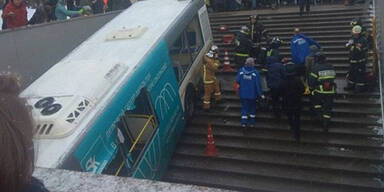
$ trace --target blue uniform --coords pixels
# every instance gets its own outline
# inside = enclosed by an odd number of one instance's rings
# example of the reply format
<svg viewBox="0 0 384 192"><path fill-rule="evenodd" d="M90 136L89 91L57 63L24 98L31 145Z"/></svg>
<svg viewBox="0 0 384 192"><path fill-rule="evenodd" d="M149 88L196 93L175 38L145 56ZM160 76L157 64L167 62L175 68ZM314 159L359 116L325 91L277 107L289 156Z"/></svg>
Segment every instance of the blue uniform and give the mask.
<svg viewBox="0 0 384 192"><path fill-rule="evenodd" d="M296 34L291 40L291 48L292 62L296 64L303 64L305 63L305 59L310 53L310 48L308 48L312 45L316 45L320 50L321 47L316 41L311 38L304 36L306 35L300 34Z"/></svg>
<svg viewBox="0 0 384 192"><path fill-rule="evenodd" d="M245 66L240 69L236 79L236 81L239 85L239 94L242 106L242 112L241 117L242 121L242 125L246 125L248 122L248 114L250 118L249 122L252 126L255 122L256 99L262 95L263 95L261 84L260 76L257 70L253 67L252 67Z"/></svg>

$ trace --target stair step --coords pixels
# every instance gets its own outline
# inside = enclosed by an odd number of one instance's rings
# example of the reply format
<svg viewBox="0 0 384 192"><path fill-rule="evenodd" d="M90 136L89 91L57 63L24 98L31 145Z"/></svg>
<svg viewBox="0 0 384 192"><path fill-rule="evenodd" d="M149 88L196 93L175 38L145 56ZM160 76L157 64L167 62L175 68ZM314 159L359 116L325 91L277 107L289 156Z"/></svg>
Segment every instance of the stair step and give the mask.
<svg viewBox="0 0 384 192"><path fill-rule="evenodd" d="M326 157L344 158L353 161L366 161L375 164L380 164L384 163L383 151L369 150L353 150L348 148L342 147L335 147L327 145L321 145L313 143L297 144L292 141L287 141L272 139L262 139L264 138L253 139L242 136L243 137L225 137L216 135L214 130L214 135L215 143L219 151L226 148L238 148L246 150L260 150L269 151L277 153L288 153L302 155L310 155ZM206 146L206 139L206 133L202 135L198 134L185 134L180 140L180 144L190 144Z"/></svg>
<svg viewBox="0 0 384 192"><path fill-rule="evenodd" d="M331 119L331 123L336 125L339 126L365 126L363 127L372 126L381 126L381 124L377 121L382 117L380 116L373 116L371 117L355 118L339 117L335 117ZM218 113L221 111L212 111L212 113L206 112L201 112L203 111L196 113L202 116L207 116L213 118L226 118L231 119L235 118L235 119L240 117L239 113L234 112ZM269 121L271 120L282 121L286 122L287 121L286 117L282 116L282 118L278 120L276 120L274 116L271 114L266 113L262 112L257 112L256 115L257 122L260 121ZM313 119L310 114L305 114L304 112L301 116L301 121L311 121L311 123Z"/></svg>
<svg viewBox="0 0 384 192"><path fill-rule="evenodd" d="M362 138L366 138L368 137L373 139L378 138L380 139L384 137L380 127L369 127L365 128L359 127L337 127L331 124L329 127L329 134ZM209 122L214 127L218 126L221 127L225 127L229 129L241 129L241 123L240 118L234 120L220 119L222 118L216 119L206 118L199 116L201 117L195 119L188 124L191 126L200 126L205 127ZM258 129L267 130L273 129L274 130L279 130L288 131L289 126L285 121L284 123L272 121L270 122L257 122ZM327 135L328 133L324 133L322 128L318 124L311 122L304 123L304 121L301 125L301 131L303 135L310 134L323 134Z"/></svg>
<svg viewBox="0 0 384 192"><path fill-rule="evenodd" d="M328 171L332 173L339 174L347 174L364 176L371 177L375 177L381 174L375 167L377 165L362 161L354 161L352 162L342 158L335 158L325 157L306 155L295 155L287 153L278 153L266 151L251 150L231 148L222 148L218 153L216 158L237 161L245 161L257 163L267 163L280 165L284 165L290 167L295 167L299 169L307 169ZM198 145L185 145L180 145L176 150L174 154L176 155L200 157L204 158L205 156L204 152L206 147ZM236 165L240 163L234 163Z"/></svg>
<svg viewBox="0 0 384 192"><path fill-rule="evenodd" d="M193 169L202 169L214 171L227 172L230 174L235 173L253 176L269 177L276 179L288 180L294 182L302 181L302 182L339 185L341 187L347 186L357 188L359 187L373 190L377 190L381 189L379 182L374 180L374 178L352 176L328 173L317 169L315 174L310 170L299 169L292 167L281 166L274 164L273 165L269 164L255 163L244 161L236 162L238 166L232 166L234 162L229 160L213 158L201 158L189 156L185 158L177 156L171 161L171 166L181 167L183 168L187 167Z"/></svg>
<svg viewBox="0 0 384 192"><path fill-rule="evenodd" d="M354 150L375 150L382 151L384 156L384 142L383 138L364 137L348 136L337 135L331 134L322 134L318 133L312 134L307 132L307 134L303 134L302 141L303 144L309 144L329 146L336 147L342 147ZM284 129L265 129L259 128L257 123L255 128L250 128L244 135L243 129L237 125L236 129L225 126L214 126L214 133L215 137L226 138L241 138L253 140L262 139L281 141L288 142L294 142L293 134L288 127ZM185 134L196 135L207 135L207 126L194 126L193 124L185 130Z"/></svg>
<svg viewBox="0 0 384 192"><path fill-rule="evenodd" d="M171 166L168 172L165 177L166 181L174 182L187 183L198 185L203 185L231 189L244 191L251 192L278 192L282 191L287 192L308 192L308 188L312 192L349 192L354 191L353 188L346 188L338 186L334 186L303 182L303 183L294 182L290 180L284 180L265 177L252 176L243 174L230 173L226 172L213 171L204 169L192 169L184 167L175 167ZM362 192L375 192L381 190L375 190L369 189L363 190L359 188L357 191Z"/></svg>

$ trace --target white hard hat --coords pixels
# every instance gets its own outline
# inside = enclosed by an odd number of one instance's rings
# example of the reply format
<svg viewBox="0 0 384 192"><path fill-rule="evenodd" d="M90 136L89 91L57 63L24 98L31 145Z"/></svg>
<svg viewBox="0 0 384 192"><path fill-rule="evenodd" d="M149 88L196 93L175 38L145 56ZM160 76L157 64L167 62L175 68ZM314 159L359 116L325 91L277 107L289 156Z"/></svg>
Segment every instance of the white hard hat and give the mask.
<svg viewBox="0 0 384 192"><path fill-rule="evenodd" d="M214 45L212 45L210 51L217 52L218 48L218 46Z"/></svg>
<svg viewBox="0 0 384 192"><path fill-rule="evenodd" d="M207 53L206 52L206 56L210 58L213 58L214 56L214 52L210 51Z"/></svg>

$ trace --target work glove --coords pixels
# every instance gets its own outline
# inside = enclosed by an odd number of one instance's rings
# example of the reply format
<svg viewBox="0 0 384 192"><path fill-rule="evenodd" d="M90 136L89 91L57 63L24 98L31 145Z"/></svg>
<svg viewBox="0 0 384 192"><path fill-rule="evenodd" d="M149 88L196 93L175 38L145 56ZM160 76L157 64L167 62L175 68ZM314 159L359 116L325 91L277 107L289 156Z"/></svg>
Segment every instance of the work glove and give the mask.
<svg viewBox="0 0 384 192"><path fill-rule="evenodd" d="M348 47L353 44L354 40L350 39L352 40L349 40L347 44L344 46Z"/></svg>
<svg viewBox="0 0 384 192"><path fill-rule="evenodd" d="M305 88L304 95L310 95L311 92L309 87L307 85Z"/></svg>
<svg viewBox="0 0 384 192"><path fill-rule="evenodd" d="M79 12L80 15L84 15L85 12L84 9L80 9Z"/></svg>
<svg viewBox="0 0 384 192"><path fill-rule="evenodd" d="M239 85L237 82L234 82L233 87L236 95L238 95Z"/></svg>

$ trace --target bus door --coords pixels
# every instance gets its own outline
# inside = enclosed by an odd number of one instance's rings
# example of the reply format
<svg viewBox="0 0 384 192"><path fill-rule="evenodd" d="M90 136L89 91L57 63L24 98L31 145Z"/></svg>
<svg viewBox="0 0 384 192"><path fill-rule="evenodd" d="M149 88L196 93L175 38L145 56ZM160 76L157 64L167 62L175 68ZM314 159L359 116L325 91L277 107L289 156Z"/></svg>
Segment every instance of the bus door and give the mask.
<svg viewBox="0 0 384 192"><path fill-rule="evenodd" d="M140 92L135 101L135 103L132 109L128 109L120 116L119 121L115 124L116 128L115 135L116 133L116 142L118 145L118 151L115 157L103 173L118 176L131 176L136 166L136 164L140 159L146 148L146 144L150 142L153 134L158 127L158 123L148 95L147 91L143 88Z"/></svg>

